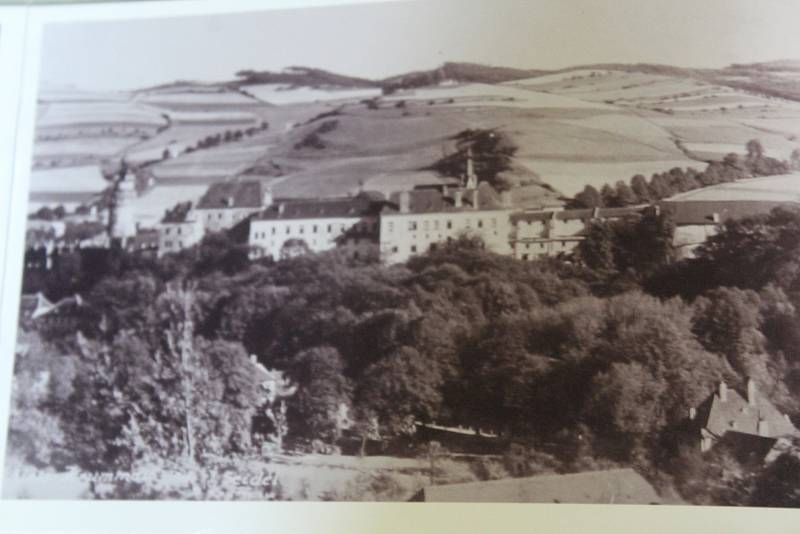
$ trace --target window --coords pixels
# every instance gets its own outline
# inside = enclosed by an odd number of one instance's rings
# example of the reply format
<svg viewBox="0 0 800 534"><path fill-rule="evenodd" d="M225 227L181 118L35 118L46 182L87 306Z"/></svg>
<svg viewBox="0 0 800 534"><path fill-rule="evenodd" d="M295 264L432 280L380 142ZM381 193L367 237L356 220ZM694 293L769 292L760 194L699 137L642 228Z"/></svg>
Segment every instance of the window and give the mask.
<svg viewBox="0 0 800 534"><path fill-rule="evenodd" d="M411 231L416 231L417 229L417 222L415 221L409 221L408 225L408 229Z"/></svg>
<svg viewBox="0 0 800 534"><path fill-rule="evenodd" d="M287 225L286 228L286 232L284 233L289 234L290 234L290 226Z"/></svg>
<svg viewBox="0 0 800 534"><path fill-rule="evenodd" d="M452 229L452 222L453 221L449 220L447 222L447 229Z"/></svg>
<svg viewBox="0 0 800 534"><path fill-rule="evenodd" d="M165 234L168 235L169 235L171 230L168 226L165 230Z"/></svg>
<svg viewBox="0 0 800 534"><path fill-rule="evenodd" d="M177 227L177 234L180 235L181 235L181 228L179 227Z"/></svg>
<svg viewBox="0 0 800 534"><path fill-rule="evenodd" d="M277 228L273 226L272 228L271 226L271 234L274 235L276 234L276 230Z"/></svg>
<svg viewBox="0 0 800 534"><path fill-rule="evenodd" d="M391 250L393 253L397 253L399 250L398 246L393 246Z"/></svg>
<svg viewBox="0 0 800 534"><path fill-rule="evenodd" d="M301 225L299 227L299 233L302 234L304 233L304 227L305 226Z"/></svg>
<svg viewBox="0 0 800 534"><path fill-rule="evenodd" d="M312 233L317 233L318 229L317 225L313 225L312 229Z"/></svg>
<svg viewBox="0 0 800 534"><path fill-rule="evenodd" d="M434 230L438 230L439 228L439 220L434 220L433 223L433 228Z"/></svg>
<svg viewBox="0 0 800 534"><path fill-rule="evenodd" d="M170 247L172 246L172 242L170 241L166 241L164 242L165 246L166 247Z"/></svg>
<svg viewBox="0 0 800 534"><path fill-rule="evenodd" d="M528 261L527 260L529 259L529 255L527 254L523 254L522 256L522 260Z"/></svg>
<svg viewBox="0 0 800 534"><path fill-rule="evenodd" d="M218 213L217 216L218 221L220 219L222 219L222 213Z"/></svg>
<svg viewBox="0 0 800 534"><path fill-rule="evenodd" d="M415 245L411 245L410 249L412 253L416 253L417 251L417 246Z"/></svg>
<svg viewBox="0 0 800 534"><path fill-rule="evenodd" d="M436 243L431 243L430 246L430 250L432 251L436 251L437 249L438 248Z"/></svg>
<svg viewBox="0 0 800 534"><path fill-rule="evenodd" d="M181 248L183 247L183 245L182 241L178 241L178 247Z"/></svg>
<svg viewBox="0 0 800 534"><path fill-rule="evenodd" d="M332 224L328 224L327 227L327 232L330 233L331 233L333 228Z"/></svg>
<svg viewBox="0 0 800 534"><path fill-rule="evenodd" d="M483 223L482 219L478 219L477 224L478 228L483 228Z"/></svg>

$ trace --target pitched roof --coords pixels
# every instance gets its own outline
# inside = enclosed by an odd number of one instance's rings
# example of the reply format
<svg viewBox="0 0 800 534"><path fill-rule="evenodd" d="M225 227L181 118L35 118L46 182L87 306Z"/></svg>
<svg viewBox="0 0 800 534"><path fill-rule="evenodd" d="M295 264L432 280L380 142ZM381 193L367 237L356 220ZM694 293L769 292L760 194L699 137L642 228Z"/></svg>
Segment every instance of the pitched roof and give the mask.
<svg viewBox="0 0 800 534"><path fill-rule="evenodd" d="M164 223L181 223L186 222L187 217L191 210L192 204L191 200L177 204L170 209L166 210L161 222Z"/></svg>
<svg viewBox="0 0 800 534"><path fill-rule="evenodd" d="M197 205L197 209L251 208L257 208L263 206L262 184L258 181L233 181L229 182L222 182L211 184Z"/></svg>
<svg viewBox="0 0 800 534"><path fill-rule="evenodd" d="M46 313L55 306L40 292L33 295L29 294L22 295L20 303L20 313L25 318L36 318Z"/></svg>
<svg viewBox="0 0 800 534"><path fill-rule="evenodd" d="M255 218L261 220L308 219L343 218L356 218L377 214L384 202L380 193L372 192L364 192L354 197L325 199L294 200L274 203Z"/></svg>
<svg viewBox="0 0 800 534"><path fill-rule="evenodd" d="M587 221L591 219L595 216L595 209L545 210L529 211L512 214L512 222L523 221L541 221L553 219L562 220L580 220ZM642 206L630 206L632 207L610 208L599 208L596 214L597 219L614 219L624 217L636 216L642 213Z"/></svg>
<svg viewBox="0 0 800 534"><path fill-rule="evenodd" d="M430 486L423 489L412 499L429 502L450 502L560 503L657 504L662 502L661 498L650 484L634 470L630 468L608 470L558 475L549 475L458 484Z"/></svg>
<svg viewBox="0 0 800 534"><path fill-rule="evenodd" d="M672 201L666 200L659 203L660 208L669 214L676 225L693 225L714 224L714 214L718 215L720 223L730 219L736 219L761 214L766 214L776 207L797 207L797 203L774 201L747 201L743 200L735 201L680 200Z"/></svg>
<svg viewBox="0 0 800 534"><path fill-rule="evenodd" d="M759 435L759 421L767 422L767 434L771 437L798 434L797 430L789 419L784 415L767 399L762 395L755 392L754 402L751 404L736 391L731 388L727 388L726 399L723 401L718 390L710 395L705 401L698 406L695 421L698 427L706 430L720 438L730 431L755 435Z"/></svg>
<svg viewBox="0 0 800 534"><path fill-rule="evenodd" d="M473 190L455 189L448 189L446 193L439 189L431 188L423 188L405 192L396 192L392 193L382 209L381 214L395 214L400 213L400 200L402 194L407 194L409 198L409 213L428 213L468 211L473 210ZM476 190L478 197L478 210L503 209L498 193L488 183L482 182ZM456 191L461 191L462 207L456 207L455 203Z"/></svg>

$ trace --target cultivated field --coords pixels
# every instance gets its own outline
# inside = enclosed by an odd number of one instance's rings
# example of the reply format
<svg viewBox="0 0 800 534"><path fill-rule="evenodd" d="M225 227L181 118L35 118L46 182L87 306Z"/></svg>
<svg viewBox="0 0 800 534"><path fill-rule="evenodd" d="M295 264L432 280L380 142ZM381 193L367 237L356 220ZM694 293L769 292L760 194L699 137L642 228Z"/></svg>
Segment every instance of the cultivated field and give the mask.
<svg viewBox="0 0 800 534"><path fill-rule="evenodd" d="M800 173L791 173L793 174L748 179L730 183L720 184L679 194L667 199L671 201L734 201L738 200L745 201L793 201L800 202Z"/></svg>
<svg viewBox="0 0 800 534"><path fill-rule="evenodd" d="M291 104L336 101L358 100L372 98L380 95L381 91L377 88L339 89L329 89L305 87L295 87L283 84L260 84L243 86L242 91L263 102L281 106Z"/></svg>
<svg viewBox="0 0 800 534"><path fill-rule="evenodd" d="M338 89L267 84L243 86L241 91L222 87L176 84L129 94L112 94L53 92L42 103L39 121L45 131L67 132L69 139L42 141L36 149L37 158L80 156L91 150L97 159L124 155L132 162L158 161L166 148L175 156L150 166L161 185L203 185L235 176L252 168L282 196L341 196L366 186L386 193L419 184L426 168L455 149L454 135L467 129L495 129L502 132L518 147L513 165L570 197L589 183L597 187L643 173L646 177L675 167L703 169L707 160L720 159L730 152L743 153L746 141L760 139L768 155L784 159L800 144L800 103L757 95L701 79L607 69L578 69L501 84L463 83L399 91L389 96L380 96L377 89ZM209 148L183 153L207 137L255 126L266 120L269 129ZM140 124L150 134L121 137L110 134L116 124ZM79 134L87 120L110 133L104 136ZM178 190L170 192L170 202L180 200ZM185 200L195 199L197 195L187 192Z"/></svg>

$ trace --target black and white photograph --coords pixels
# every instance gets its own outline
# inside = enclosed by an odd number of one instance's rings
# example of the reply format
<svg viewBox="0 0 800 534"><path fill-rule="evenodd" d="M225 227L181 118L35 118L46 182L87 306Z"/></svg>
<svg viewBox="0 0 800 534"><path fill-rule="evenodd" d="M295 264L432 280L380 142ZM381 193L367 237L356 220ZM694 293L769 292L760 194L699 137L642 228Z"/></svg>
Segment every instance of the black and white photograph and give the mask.
<svg viewBox="0 0 800 534"><path fill-rule="evenodd" d="M57 21L43 25L38 57L32 132L30 161L14 163L28 175L23 246L6 260L21 262L20 291L2 297L16 300L17 326L2 331L16 337L1 496L12 500L360 501L800 507L800 43L797 8L790 1L732 2L425 0L205 14Z"/></svg>

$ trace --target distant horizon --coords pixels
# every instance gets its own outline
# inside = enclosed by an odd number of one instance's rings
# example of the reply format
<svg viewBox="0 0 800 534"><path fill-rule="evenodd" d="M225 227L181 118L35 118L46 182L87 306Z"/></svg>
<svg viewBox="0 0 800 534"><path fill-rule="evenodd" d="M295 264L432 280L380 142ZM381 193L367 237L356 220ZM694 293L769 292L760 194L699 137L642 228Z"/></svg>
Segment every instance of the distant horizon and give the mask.
<svg viewBox="0 0 800 534"><path fill-rule="evenodd" d="M682 65L648 62L639 62L631 63L610 61L604 63L576 64L558 68L548 69L533 67L520 67L497 64L482 63L466 60L446 60L432 67L426 68L417 68L407 71L399 72L378 78L368 78L313 65L289 65L275 69L242 68L232 72L230 76L211 80L189 79L178 78L165 80L154 84L116 89L97 89L68 85L57 86L48 81L43 80L40 84L40 90L49 85L48 89L66 89L90 92L128 92L180 83L204 85L211 85L244 78L236 75L236 71L251 70L257 72L266 72L279 73L292 68L305 68L325 71L334 74L349 77L362 79L373 82L379 82L388 78L417 72L430 71L448 64L465 64L478 65L491 68L505 68L522 70L541 71L543 76L554 73L585 68L600 68L604 65L621 65L628 66L645 65L671 67L690 70L720 70L737 65L768 64L786 62L800 62L800 58L782 58L742 63L738 62L712 67L689 67Z"/></svg>
<svg viewBox="0 0 800 534"><path fill-rule="evenodd" d="M384 2L226 14L93 22L52 23L44 31L40 87L73 87L88 91L127 91L181 80L199 83L213 83L234 79L238 70L279 71L289 66L305 66L374 81L409 72L429 70L448 62L552 71L603 63L664 65L693 69L717 69L734 64L787 61L779 58L800 58L800 39L794 25L796 11L791 0L766 0L757 4L742 0L708 0L696 6L687 0L677 0L667 5L626 0L578 0L565 4L555 0L538 0L534 3L505 0L489 3L478 0L433 0L409 2Z"/></svg>

